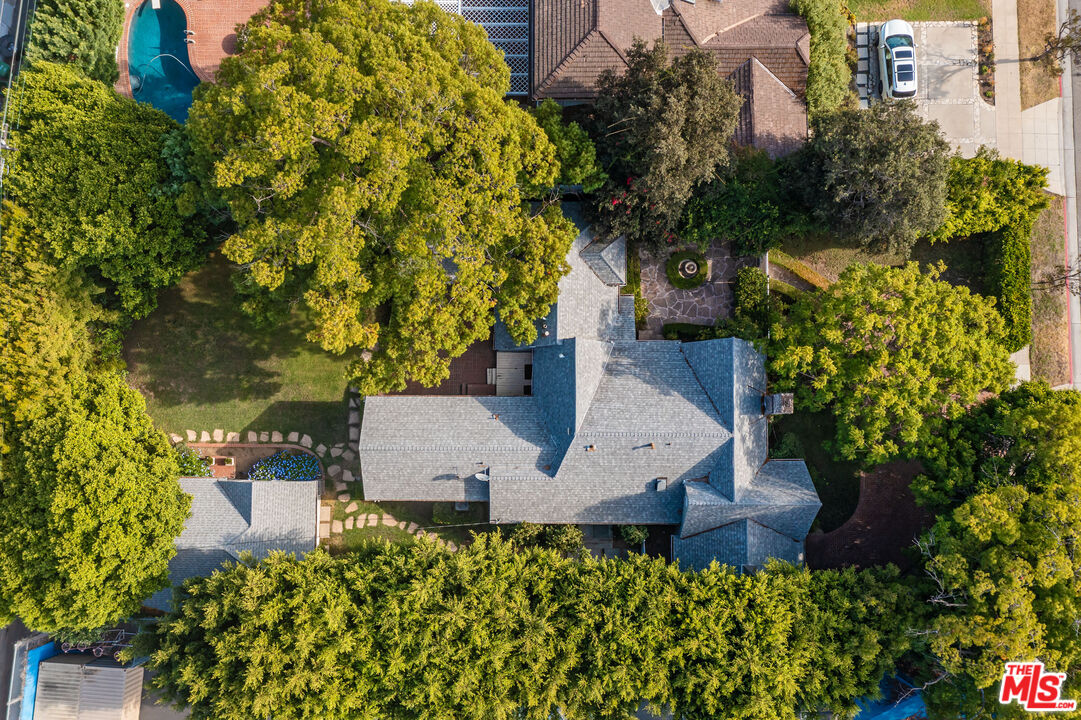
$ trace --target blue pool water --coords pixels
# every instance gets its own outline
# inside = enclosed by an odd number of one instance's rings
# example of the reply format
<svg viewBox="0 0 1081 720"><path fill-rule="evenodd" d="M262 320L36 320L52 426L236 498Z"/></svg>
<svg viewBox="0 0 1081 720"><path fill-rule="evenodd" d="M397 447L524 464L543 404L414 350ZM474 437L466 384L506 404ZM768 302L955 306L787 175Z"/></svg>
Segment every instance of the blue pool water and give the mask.
<svg viewBox="0 0 1081 720"><path fill-rule="evenodd" d="M150 0L146 0L136 11L130 25L128 57L132 91L135 99L146 102L167 113L179 122L185 122L192 100L192 91L199 81L191 68L185 39L186 17L181 7L173 0L162 0L160 9L152 9Z"/></svg>

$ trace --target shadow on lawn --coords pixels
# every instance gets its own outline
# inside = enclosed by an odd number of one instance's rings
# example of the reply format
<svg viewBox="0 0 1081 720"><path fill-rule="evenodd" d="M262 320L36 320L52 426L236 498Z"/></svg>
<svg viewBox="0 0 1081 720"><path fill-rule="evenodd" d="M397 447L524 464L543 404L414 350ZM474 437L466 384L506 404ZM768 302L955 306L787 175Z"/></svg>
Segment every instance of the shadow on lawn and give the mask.
<svg viewBox="0 0 1081 720"><path fill-rule="evenodd" d="M242 311L230 277L230 268L224 259L215 253L206 266L184 278L180 284L162 293L157 311L134 325L125 338L124 358L132 372L131 380L144 394L164 407L173 407L185 404L209 404L235 400L248 400L272 396L283 388L281 368L283 361L314 350L298 317L272 327L257 327Z"/></svg>
<svg viewBox="0 0 1081 720"><path fill-rule="evenodd" d="M297 431L302 435L307 434L313 438L313 445L325 444L329 446L334 444L346 442L348 438L348 417L347 402L348 392L344 391L341 401L276 401L272 403L246 426L242 431L276 429L286 433Z"/></svg>

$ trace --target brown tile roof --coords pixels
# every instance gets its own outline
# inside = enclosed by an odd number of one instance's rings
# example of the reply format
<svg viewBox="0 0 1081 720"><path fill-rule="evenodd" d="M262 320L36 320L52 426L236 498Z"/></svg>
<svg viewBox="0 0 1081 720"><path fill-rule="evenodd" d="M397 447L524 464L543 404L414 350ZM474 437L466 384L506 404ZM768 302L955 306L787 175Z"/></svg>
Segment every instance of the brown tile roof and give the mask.
<svg viewBox="0 0 1081 720"><path fill-rule="evenodd" d="M637 36L648 41L662 36L673 59L696 47L708 50L718 59L720 73L727 75L754 56L783 84L801 96L805 89L809 50L809 32L803 19L788 12L787 0L699 0L695 3L673 0L659 17L650 0L534 0L533 39L533 96L537 99L546 97L589 100L597 96L596 79L605 68L620 71L626 66L623 52Z"/></svg>
<svg viewBox="0 0 1081 720"><path fill-rule="evenodd" d="M620 72L627 66L624 51L632 45L636 37L651 42L662 36L661 19L647 0L534 0L534 16L532 26L533 97L574 98L591 98L596 96L596 80L606 68Z"/></svg>
<svg viewBox="0 0 1081 720"><path fill-rule="evenodd" d="M742 145L751 145L765 151L772 157L780 157L796 150L805 142L807 135L807 119L805 105L795 93L787 87L756 58L751 58L740 65L731 75L737 91L746 98L740 112L735 135L736 142Z"/></svg>

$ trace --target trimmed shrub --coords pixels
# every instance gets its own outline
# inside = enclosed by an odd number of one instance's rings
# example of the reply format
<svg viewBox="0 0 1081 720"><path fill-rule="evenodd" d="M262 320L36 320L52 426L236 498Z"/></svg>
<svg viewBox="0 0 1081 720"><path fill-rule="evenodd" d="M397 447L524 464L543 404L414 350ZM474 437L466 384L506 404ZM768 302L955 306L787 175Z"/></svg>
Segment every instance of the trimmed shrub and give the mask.
<svg viewBox="0 0 1081 720"><path fill-rule="evenodd" d="M641 293L641 263L636 244L628 237L627 242L627 283L622 290L623 294L633 295L635 303L635 324L637 329L642 329L645 325L648 314L648 302Z"/></svg>
<svg viewBox="0 0 1081 720"><path fill-rule="evenodd" d="M1004 344L1009 352L1016 352L1031 342L1032 336L1031 257L1030 237L1032 220L1005 227L985 235L985 266L987 270L984 281L987 294L996 298L998 311L1005 321Z"/></svg>
<svg viewBox="0 0 1081 720"><path fill-rule="evenodd" d="M711 326L692 323L678 322L673 323L665 323L662 327L662 334L665 340L679 340L685 342L697 341L703 338L704 334L711 329Z"/></svg>
<svg viewBox="0 0 1081 720"><path fill-rule="evenodd" d="M932 242L941 241L995 231L1017 223L1031 222L1049 204L1045 192L1048 170L1043 167L1024 164L1012 159L1000 157L996 151L982 147L974 157L965 159L959 156L952 157L947 182L946 220L930 238Z"/></svg>
<svg viewBox="0 0 1081 720"><path fill-rule="evenodd" d="M700 286L705 282L708 272L708 264L704 254L694 250L681 250L672 254L666 263L666 275L670 283L678 289L690 289ZM690 278L684 278L679 271L680 264L687 260L694 260L697 264L697 272Z"/></svg>
<svg viewBox="0 0 1081 720"><path fill-rule="evenodd" d="M770 292L779 295L789 302L796 302L804 293L791 285L775 278L770 278Z"/></svg>
<svg viewBox="0 0 1081 720"><path fill-rule="evenodd" d="M839 0L793 0L792 7L807 22L810 33L810 62L808 72L806 96L809 115L813 117L830 112L851 103L852 94L850 90L851 74L846 58L847 48L847 18Z"/></svg>
<svg viewBox="0 0 1081 720"><path fill-rule="evenodd" d="M831 282L811 267L779 250L771 250L769 257L770 262L779 265L818 289L826 289L830 286Z"/></svg>
<svg viewBox="0 0 1081 720"><path fill-rule="evenodd" d="M719 320L709 336L718 338L737 337L752 342L758 342L767 337L771 326L780 318L781 310L780 300L767 294L767 282L771 288L773 282L758 267L744 267L739 270L734 285L734 305L732 317Z"/></svg>
<svg viewBox="0 0 1081 720"><path fill-rule="evenodd" d="M279 451L270 457L259 461L253 465L248 474L251 480L268 481L274 480L287 481L303 481L318 480L322 475L320 464L315 457L306 453L292 454L286 451Z"/></svg>

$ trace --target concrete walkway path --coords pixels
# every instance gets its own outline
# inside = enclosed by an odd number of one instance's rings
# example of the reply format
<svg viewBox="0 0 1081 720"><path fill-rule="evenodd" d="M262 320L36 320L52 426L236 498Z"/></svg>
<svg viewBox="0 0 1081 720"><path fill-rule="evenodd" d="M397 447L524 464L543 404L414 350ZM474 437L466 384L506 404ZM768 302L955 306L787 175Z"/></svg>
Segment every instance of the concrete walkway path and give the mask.
<svg viewBox="0 0 1081 720"><path fill-rule="evenodd" d="M995 48L995 98L996 130L998 150L1002 155L1023 161L1023 149L1020 89L1019 49L1017 20L1017 0L992 0L993 39Z"/></svg>

